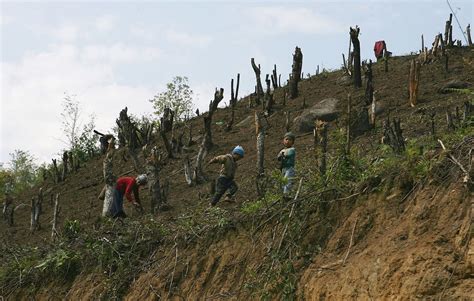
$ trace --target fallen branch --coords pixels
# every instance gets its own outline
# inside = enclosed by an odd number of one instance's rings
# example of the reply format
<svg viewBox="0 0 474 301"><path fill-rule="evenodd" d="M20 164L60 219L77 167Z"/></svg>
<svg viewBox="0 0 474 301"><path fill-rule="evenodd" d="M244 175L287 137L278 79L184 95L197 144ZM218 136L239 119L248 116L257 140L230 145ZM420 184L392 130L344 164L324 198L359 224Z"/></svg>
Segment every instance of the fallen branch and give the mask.
<svg viewBox="0 0 474 301"><path fill-rule="evenodd" d="M286 224L278 247L277 252L278 253L281 247L289 225L291 218L293 214L295 205L299 195L301 189L303 178L301 178L299 184L297 191L294 198L292 207L289 215L287 224Z"/></svg>
<svg viewBox="0 0 474 301"><path fill-rule="evenodd" d="M355 230L356 225L358 220L358 218L357 217L354 223L354 225L352 229L350 240L349 246L345 256L342 262L342 265L344 265L350 252L351 248L353 244L353 238Z"/></svg>
<svg viewBox="0 0 474 301"><path fill-rule="evenodd" d="M469 183L471 181L470 176L470 172L448 151L447 150L443 143L439 138L438 140L439 144L440 144L444 151L446 151L447 155L448 158L456 165L460 168L460 169L465 175L463 179L464 184L465 183ZM470 154L472 153L472 149L471 148Z"/></svg>

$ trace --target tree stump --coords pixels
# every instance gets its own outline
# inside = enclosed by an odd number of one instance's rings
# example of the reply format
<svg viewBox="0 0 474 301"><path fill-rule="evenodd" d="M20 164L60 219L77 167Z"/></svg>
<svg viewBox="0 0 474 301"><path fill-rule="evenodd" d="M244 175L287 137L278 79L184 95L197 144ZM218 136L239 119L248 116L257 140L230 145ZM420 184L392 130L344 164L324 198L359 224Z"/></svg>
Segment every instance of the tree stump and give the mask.
<svg viewBox="0 0 474 301"><path fill-rule="evenodd" d="M466 33L468 42L468 46L470 47L473 46L471 35L470 24L468 24L466 28Z"/></svg>
<svg viewBox="0 0 474 301"><path fill-rule="evenodd" d="M207 115L208 116L204 116L204 131L205 131L204 135L205 139L204 139L206 151L209 151L213 146L211 126L212 124L212 119L213 115L217 109L220 102L223 98L223 95L224 89L222 88L219 90L216 89L214 96L214 100L211 101L209 105L209 111Z"/></svg>
<svg viewBox="0 0 474 301"><path fill-rule="evenodd" d="M367 80L365 95L366 100L365 103L366 105L370 105L372 103L373 99L373 95L374 91L373 84L372 80L373 80L372 66L372 62L370 59L369 62L366 66L366 72L365 72Z"/></svg>
<svg viewBox="0 0 474 301"><path fill-rule="evenodd" d="M357 25L354 29L350 26L350 35L353 46L354 51L353 52L353 58L354 66L353 65L354 72L353 70L354 78L354 85L356 88L360 88L362 86L361 71L360 47L360 43L358 38L360 31L360 29Z"/></svg>
<svg viewBox="0 0 474 301"><path fill-rule="evenodd" d="M62 168L63 166L62 173L62 181L65 181L66 177L66 176L68 173L68 161L69 159L68 152L66 151L63 152L62 161Z"/></svg>
<svg viewBox="0 0 474 301"><path fill-rule="evenodd" d="M409 80L410 78L409 85L409 101L411 106L414 107L416 106L418 98L418 93L420 74L420 65L419 61L413 60L411 62Z"/></svg>
<svg viewBox="0 0 474 301"><path fill-rule="evenodd" d="M165 107L163 115L160 119L160 126L159 131L161 136L168 155L168 158L174 158L173 149L171 144L167 136L168 132L172 131L174 122L174 112L170 109Z"/></svg>
<svg viewBox="0 0 474 301"><path fill-rule="evenodd" d="M232 128L234 121L235 112L235 108L237 103L239 87L240 79L240 73L238 73L237 76L237 80L235 94L234 93L234 79L231 79L231 97L230 101L231 111L231 116L229 122L228 122L226 127L226 131L230 131Z"/></svg>
<svg viewBox="0 0 474 301"><path fill-rule="evenodd" d="M163 199L161 193L160 178L159 174L161 169L162 163L162 157L159 149L155 146L152 150L149 158L147 161L147 173L149 177L149 192L151 201L150 204L151 205L150 210L151 214L155 214L155 212L163 206Z"/></svg>
<svg viewBox="0 0 474 301"><path fill-rule="evenodd" d="M316 143L321 146L321 154L319 164L320 173L323 178L325 177L327 168L327 157L328 135L328 123L320 120L316 120L315 123L315 137L319 138L317 142Z"/></svg>
<svg viewBox="0 0 474 301"><path fill-rule="evenodd" d="M264 99L265 107L265 111L267 115L268 115L272 114L273 110L274 101L273 99L273 95L271 92L269 74L266 74L266 90Z"/></svg>
<svg viewBox="0 0 474 301"><path fill-rule="evenodd" d="M257 68L257 66L255 63L255 62L254 58L251 58L251 64L256 76L256 100L256 104L260 106L261 102L263 94L264 94L260 76L261 72L261 69L259 64Z"/></svg>
<svg viewBox="0 0 474 301"><path fill-rule="evenodd" d="M56 159L52 159L53 164L53 168L54 176L53 174L54 181L55 183L59 183L61 181L61 177L59 172L57 164L57 160Z"/></svg>
<svg viewBox="0 0 474 301"><path fill-rule="evenodd" d="M298 95L298 83L299 83L301 79L301 75L303 59L303 55L300 48L296 46L295 48L295 52L293 55L292 73L291 73L289 85L289 91L290 97L291 99L295 99Z"/></svg>
<svg viewBox="0 0 474 301"><path fill-rule="evenodd" d="M393 125L388 117L383 125L384 131L383 140L384 144L389 145L393 150L395 152L399 154L405 151L405 141L403 136L403 132L400 125L400 119L393 119Z"/></svg>

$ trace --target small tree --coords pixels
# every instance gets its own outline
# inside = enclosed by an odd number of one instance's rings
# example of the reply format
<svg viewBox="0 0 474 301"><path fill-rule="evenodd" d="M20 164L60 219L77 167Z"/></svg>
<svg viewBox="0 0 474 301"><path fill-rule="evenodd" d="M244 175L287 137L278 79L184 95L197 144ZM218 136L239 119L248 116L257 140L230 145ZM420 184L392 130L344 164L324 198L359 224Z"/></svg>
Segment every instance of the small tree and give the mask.
<svg viewBox="0 0 474 301"><path fill-rule="evenodd" d="M36 182L37 178L36 174L37 166L34 161L35 161L34 157L27 151L20 150L16 150L12 153L10 153L11 159L9 164L10 166L10 173L13 179L13 192L18 193L25 189L33 186Z"/></svg>
<svg viewBox="0 0 474 301"><path fill-rule="evenodd" d="M164 113L165 108L169 108L175 113L175 117L177 121L181 121L185 119L186 116L191 114L192 110L192 99L193 93L192 89L188 86L188 78L184 76L175 76L171 82L167 84L166 91L160 93L150 100L157 115L160 116Z"/></svg>
<svg viewBox="0 0 474 301"><path fill-rule="evenodd" d="M70 149L74 149L77 145L79 137L80 121L80 111L79 102L75 99L75 95L70 95L66 93L62 104L63 106L63 111L61 114L63 129L64 137L65 141Z"/></svg>

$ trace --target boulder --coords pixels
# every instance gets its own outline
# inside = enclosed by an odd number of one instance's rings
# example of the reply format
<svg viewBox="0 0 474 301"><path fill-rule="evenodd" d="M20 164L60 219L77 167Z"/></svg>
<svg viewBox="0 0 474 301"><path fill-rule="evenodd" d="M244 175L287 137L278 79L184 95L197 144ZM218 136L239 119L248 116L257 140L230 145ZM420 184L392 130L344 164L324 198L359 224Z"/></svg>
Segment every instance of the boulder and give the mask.
<svg viewBox="0 0 474 301"><path fill-rule="evenodd" d="M332 121L338 118L340 112L337 107L339 100L334 98L328 98L321 101L312 107L304 110L302 114L293 120L293 131L300 133L311 132L314 128L314 123L316 119L322 120L328 122Z"/></svg>

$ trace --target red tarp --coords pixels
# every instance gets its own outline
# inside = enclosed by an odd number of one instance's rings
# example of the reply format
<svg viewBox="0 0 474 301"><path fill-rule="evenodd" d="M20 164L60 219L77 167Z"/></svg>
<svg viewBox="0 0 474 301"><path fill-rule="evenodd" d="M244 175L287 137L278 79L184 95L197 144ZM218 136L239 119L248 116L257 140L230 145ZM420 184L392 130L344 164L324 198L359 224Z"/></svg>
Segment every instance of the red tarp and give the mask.
<svg viewBox="0 0 474 301"><path fill-rule="evenodd" d="M379 59L383 57L383 52L386 47L385 41L382 40L380 41L375 42L374 49L374 53L376 58Z"/></svg>

